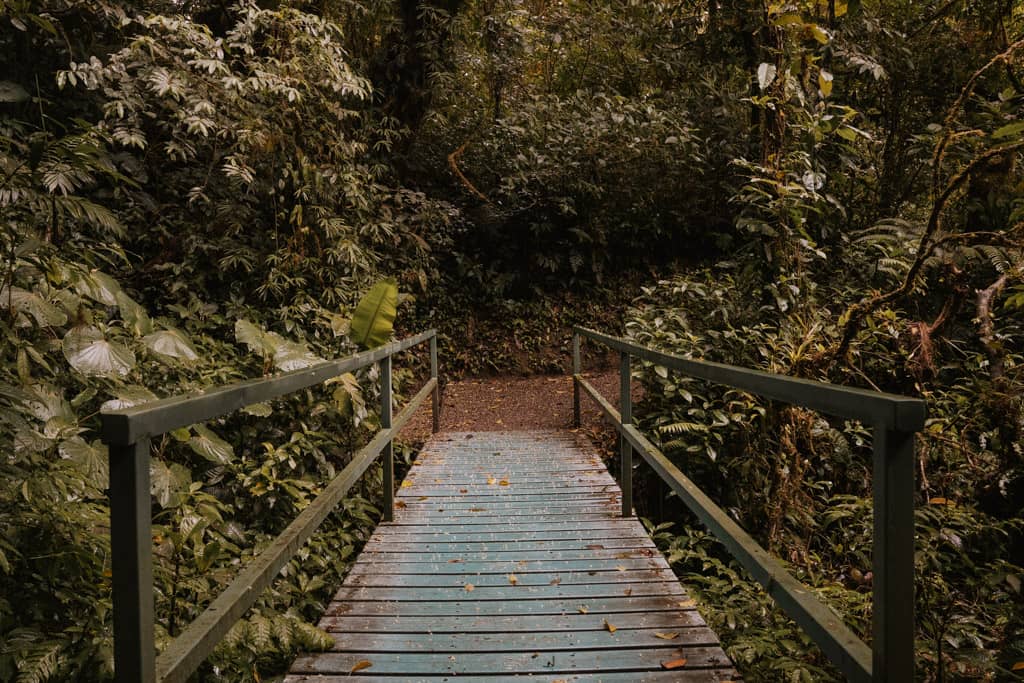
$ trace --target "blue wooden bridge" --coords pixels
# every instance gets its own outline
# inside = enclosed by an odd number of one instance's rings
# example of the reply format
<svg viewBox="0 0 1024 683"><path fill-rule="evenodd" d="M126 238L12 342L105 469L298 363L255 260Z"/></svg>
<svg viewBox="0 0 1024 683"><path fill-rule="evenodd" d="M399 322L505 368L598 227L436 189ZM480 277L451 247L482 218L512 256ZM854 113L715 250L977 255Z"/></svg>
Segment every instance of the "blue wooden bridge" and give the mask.
<svg viewBox="0 0 1024 683"><path fill-rule="evenodd" d="M634 514L632 500L634 457L637 453L815 642L849 681L913 681L913 555L914 433L924 427L925 405L919 400L683 358L578 327L573 333L574 411L578 426L581 395L589 394L620 433L621 482L614 481L591 445L570 432L439 433L437 334L431 331L356 355L288 373L102 414L104 439L109 446L116 681L120 683L185 682L370 466L380 460L384 477L384 517L320 621L335 643L329 651L300 655L286 681L488 681L639 681L722 682L738 679L738 674ZM775 400L866 423L874 432L874 560L872 646L867 645L679 470L632 423L630 373L636 360ZM248 563L212 604L157 656L154 637L149 459L151 437L299 390L377 362L381 379L381 430L266 549ZM427 399L432 397L434 434L399 487L394 480L392 439ZM397 415L393 415L392 356L428 341L432 377ZM618 351L620 358L619 406L615 407L582 376L581 343L584 339Z"/></svg>

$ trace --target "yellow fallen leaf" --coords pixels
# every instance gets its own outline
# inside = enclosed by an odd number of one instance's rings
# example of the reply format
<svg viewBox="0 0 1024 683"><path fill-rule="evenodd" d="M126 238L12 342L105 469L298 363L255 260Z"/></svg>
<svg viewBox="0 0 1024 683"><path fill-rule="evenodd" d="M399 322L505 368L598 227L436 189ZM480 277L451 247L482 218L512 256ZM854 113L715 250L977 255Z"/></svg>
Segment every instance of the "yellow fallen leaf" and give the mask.
<svg viewBox="0 0 1024 683"><path fill-rule="evenodd" d="M655 637L665 640L672 640L678 637L679 633L677 632L670 632L666 633L664 632L655 632Z"/></svg>
<svg viewBox="0 0 1024 683"><path fill-rule="evenodd" d="M605 628L608 632L613 633L617 630L617 628L605 619L603 623L603 624Z"/></svg>
<svg viewBox="0 0 1024 683"><path fill-rule="evenodd" d="M402 509L407 508L407 503L404 501L400 500L395 502L395 507L398 508Z"/></svg>
<svg viewBox="0 0 1024 683"><path fill-rule="evenodd" d="M677 603L678 607L683 608L692 608L696 606L696 602L691 599L683 601Z"/></svg>
<svg viewBox="0 0 1024 683"><path fill-rule="evenodd" d="M470 583L466 583L468 584L465 584L464 588L467 592L471 592L475 590L475 586Z"/></svg>
<svg viewBox="0 0 1024 683"><path fill-rule="evenodd" d="M585 606L580 605L578 609L578 612L582 614L587 614L589 613L589 609Z"/></svg>
<svg viewBox="0 0 1024 683"><path fill-rule="evenodd" d="M1021 661L1014 663L1012 667L1011 668L1012 671L1017 671L1024 670L1024 661Z"/></svg>
<svg viewBox="0 0 1024 683"><path fill-rule="evenodd" d="M663 661L661 663L662 668L668 670L674 669L681 668L685 666L687 662L687 658L680 658L676 659Z"/></svg>
<svg viewBox="0 0 1024 683"><path fill-rule="evenodd" d="M353 665L349 673L354 673L361 670L369 668L373 666L372 662L368 660L360 660Z"/></svg>
<svg viewBox="0 0 1024 683"><path fill-rule="evenodd" d="M499 483L500 486L509 486L509 481L506 479L501 479Z"/></svg>
<svg viewBox="0 0 1024 683"><path fill-rule="evenodd" d="M518 581L518 580L517 576L513 573L508 575L508 580L511 585L517 585Z"/></svg>
<svg viewBox="0 0 1024 683"><path fill-rule="evenodd" d="M624 572L627 570L625 566L621 565L617 565L615 568L617 571Z"/></svg>
<svg viewBox="0 0 1024 683"><path fill-rule="evenodd" d="M488 485L493 485L497 482L496 478L492 477L488 477L487 482Z"/></svg>
<svg viewBox="0 0 1024 683"><path fill-rule="evenodd" d="M401 488L410 488L413 486L413 482L409 480L402 481Z"/></svg>
<svg viewBox="0 0 1024 683"><path fill-rule="evenodd" d="M932 505L945 505L949 503L948 499L941 497L933 497L928 500L928 503Z"/></svg>
<svg viewBox="0 0 1024 683"><path fill-rule="evenodd" d="M428 497L426 496L421 496L416 499L419 501L423 501L428 500Z"/></svg>

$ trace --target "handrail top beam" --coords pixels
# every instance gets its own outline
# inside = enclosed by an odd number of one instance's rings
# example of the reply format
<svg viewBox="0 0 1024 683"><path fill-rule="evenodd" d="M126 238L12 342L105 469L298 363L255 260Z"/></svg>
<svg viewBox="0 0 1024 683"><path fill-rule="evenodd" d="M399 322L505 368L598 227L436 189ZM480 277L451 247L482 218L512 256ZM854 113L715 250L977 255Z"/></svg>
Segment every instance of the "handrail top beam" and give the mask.
<svg viewBox="0 0 1024 683"><path fill-rule="evenodd" d="M676 354L653 350L622 338L609 335L585 327L573 326L574 333L606 345L611 348L694 377L733 387L764 397L816 410L843 418L859 420L874 426L882 426L896 431L915 432L923 428L927 412L926 402L921 399L776 374L709 361L688 359Z"/></svg>
<svg viewBox="0 0 1024 683"><path fill-rule="evenodd" d="M366 366L422 343L436 336L436 329L429 330L370 350L269 377L249 379L199 392L177 395L139 405L101 413L101 432L104 443L115 445L128 445L148 436L152 437L179 428L209 420L257 403L274 399L289 393L319 384L331 378Z"/></svg>

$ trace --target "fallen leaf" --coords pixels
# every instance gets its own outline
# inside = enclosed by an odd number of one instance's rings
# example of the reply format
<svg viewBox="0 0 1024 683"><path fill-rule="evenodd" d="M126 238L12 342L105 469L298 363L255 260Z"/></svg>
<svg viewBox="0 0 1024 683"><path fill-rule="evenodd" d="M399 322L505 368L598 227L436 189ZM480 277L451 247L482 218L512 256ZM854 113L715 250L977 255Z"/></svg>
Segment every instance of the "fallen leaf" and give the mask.
<svg viewBox="0 0 1024 683"><path fill-rule="evenodd" d="M460 563L464 560L460 559L452 559L447 562L449 563Z"/></svg>
<svg viewBox="0 0 1024 683"><path fill-rule="evenodd" d="M1015 671L1024 670L1024 661L1021 661L1014 663L1012 667L1011 668L1012 671Z"/></svg>
<svg viewBox="0 0 1024 683"><path fill-rule="evenodd" d="M554 577L549 583L549 585L558 585L562 582L561 581L560 577Z"/></svg>
<svg viewBox="0 0 1024 683"><path fill-rule="evenodd" d="M624 590L624 595L627 596L627 597L632 595L633 590L632 588L628 588Z"/></svg>
<svg viewBox="0 0 1024 683"><path fill-rule="evenodd" d="M578 612L582 614L587 614L589 613L589 609L585 606L580 605L578 609Z"/></svg>
<svg viewBox="0 0 1024 683"><path fill-rule="evenodd" d="M401 488L410 488L413 486L413 482L409 480L402 481Z"/></svg>
<svg viewBox="0 0 1024 683"><path fill-rule="evenodd" d="M663 661L661 663L662 668L668 670L676 669L681 668L685 666L687 662L687 658L680 658L676 659Z"/></svg>
<svg viewBox="0 0 1024 683"><path fill-rule="evenodd" d="M655 637L665 640L672 640L678 637L679 633L677 632L670 632L666 633L664 632L655 632Z"/></svg>
<svg viewBox="0 0 1024 683"><path fill-rule="evenodd" d="M932 505L945 505L949 502L946 498L942 497L933 497L928 500L928 503Z"/></svg>
<svg viewBox="0 0 1024 683"><path fill-rule="evenodd" d="M615 555L616 559L628 559L632 557L632 553L627 551L628 552L621 552Z"/></svg>
<svg viewBox="0 0 1024 683"><path fill-rule="evenodd" d="M484 508L471 508L470 507L469 512L482 512L487 510Z"/></svg>
<svg viewBox="0 0 1024 683"><path fill-rule="evenodd" d="M488 477L487 482L488 485L493 485L497 482L496 478L492 477Z"/></svg>
<svg viewBox="0 0 1024 683"><path fill-rule="evenodd" d="M500 486L509 486L509 481L506 479L502 479L499 483Z"/></svg>
<svg viewBox="0 0 1024 683"><path fill-rule="evenodd" d="M416 499L419 501L423 501L428 500L428 497L426 496L421 496Z"/></svg>
<svg viewBox="0 0 1024 683"><path fill-rule="evenodd" d="M467 493L468 493L468 489L462 488L464 489L460 489L459 492L464 494Z"/></svg>
<svg viewBox="0 0 1024 683"><path fill-rule="evenodd" d="M621 565L617 565L615 568L616 570L621 572L625 572L627 569L625 566Z"/></svg>
<svg viewBox="0 0 1024 683"><path fill-rule="evenodd" d="M369 668L373 666L372 662L368 660L360 660L353 665L349 673L354 673L361 670Z"/></svg>
<svg viewBox="0 0 1024 683"><path fill-rule="evenodd" d="M617 628L605 619L603 623L604 627L608 632L613 633L617 630Z"/></svg>
<svg viewBox="0 0 1024 683"><path fill-rule="evenodd" d="M692 608L696 606L696 602L691 599L683 601L677 603L678 607L683 608Z"/></svg>
<svg viewBox="0 0 1024 683"><path fill-rule="evenodd" d="M508 578L509 583L512 585L517 585L518 581L518 579L515 574L509 574L507 578Z"/></svg>
<svg viewBox="0 0 1024 683"><path fill-rule="evenodd" d="M471 592L475 590L475 586L470 583L466 583L468 584L465 584L464 588L467 592Z"/></svg>
<svg viewBox="0 0 1024 683"><path fill-rule="evenodd" d="M597 549L604 549L604 546L600 544L591 544L586 546L586 549L594 550Z"/></svg>

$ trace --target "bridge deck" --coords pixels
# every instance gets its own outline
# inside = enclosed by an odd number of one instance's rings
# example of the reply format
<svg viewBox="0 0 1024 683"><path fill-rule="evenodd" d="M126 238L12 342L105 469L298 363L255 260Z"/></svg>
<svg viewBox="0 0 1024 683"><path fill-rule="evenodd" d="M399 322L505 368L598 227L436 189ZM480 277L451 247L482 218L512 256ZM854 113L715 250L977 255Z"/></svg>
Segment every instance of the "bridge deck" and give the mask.
<svg viewBox="0 0 1024 683"><path fill-rule="evenodd" d="M636 518L620 518L620 491L593 449L581 447L571 434L555 432L441 433L427 443L396 496L395 522L378 527L319 624L336 638L332 651L299 656L285 682L346 680L429 681L498 681L517 675L547 681L725 681L737 678L730 661Z"/></svg>

